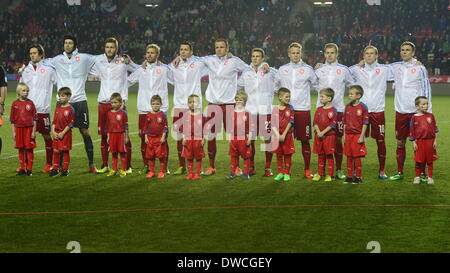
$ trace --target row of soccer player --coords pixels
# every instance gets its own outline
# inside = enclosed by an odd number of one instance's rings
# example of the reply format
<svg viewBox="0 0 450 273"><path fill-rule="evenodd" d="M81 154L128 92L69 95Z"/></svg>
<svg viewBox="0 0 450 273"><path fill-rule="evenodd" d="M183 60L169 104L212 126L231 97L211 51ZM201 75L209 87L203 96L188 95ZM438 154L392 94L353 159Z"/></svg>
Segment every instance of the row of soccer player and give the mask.
<svg viewBox="0 0 450 273"><path fill-rule="evenodd" d="M428 98L431 112L431 90L426 70L414 57L415 45L407 41L401 45L401 61L386 66L377 62L378 52L374 46L369 46L364 49L364 60L359 64L349 68L338 63L339 48L334 44L326 44L324 50L325 63L312 68L301 60L302 46L296 42L288 46L289 63L276 70L268 66L264 61L264 52L261 48L252 50L251 65L246 64L240 59L228 53L228 42L222 38L215 41L215 54L204 57L193 56L193 46L187 42L180 45L180 55L169 66L158 62L159 48L155 43L146 47L146 62L140 66L128 61L118 54L118 41L109 37L105 42L105 54L95 56L78 52L76 37L66 36L64 40L64 53L53 58L44 59L44 49L37 45L30 47L31 62L23 70L21 80L30 86L30 97L37 106L41 122L46 140L47 160L46 172L50 170L52 157L49 129L45 124L50 124L48 117L50 110L52 84L56 81L58 88L69 87L73 94L69 102L75 108L75 125L83 136L91 172L97 172L93 162L93 144L88 130L89 120L85 90L85 82L88 73L98 75L101 83L98 99L99 105L99 133L102 137L102 167L99 172L108 172L108 150L107 135L104 128L106 114L111 108L110 97L112 93L120 93L125 103L128 98L128 86L139 82L137 109L139 113L140 128L142 128L145 115L151 111L150 98L154 95L158 95L163 99L161 108L164 112L169 109L167 84L171 82L174 86L173 107L177 114L188 110L187 97L193 93L201 98L201 78L205 75L210 76L205 98L209 102L207 112L219 106L225 112L228 105L233 105L238 83L248 94L247 110L252 114L264 116L270 114L274 91L281 87L289 89L292 95L290 104L294 107L295 135L301 142L304 164L304 173L307 178L314 178L310 168L311 150L309 140L311 136L310 91L332 88L335 94L332 104L336 108L338 120L336 139L335 167L338 178L345 178L341 170L343 148L342 141L343 129L342 118L345 106L343 101L346 87L356 84L361 85L366 92L362 99L368 107L371 136L377 139L379 165L379 177L384 179L388 178L384 171L386 152L384 137L384 116L385 94L388 81L395 81L396 134L397 142L397 173L389 178L393 180L403 179L403 167L406 154L405 145L411 119L416 111L414 97L423 96ZM211 175L215 173L216 140L213 136L208 142L209 166L204 175ZM184 173L186 164L181 155L183 146L181 138L177 145L180 165L174 173ZM141 137L141 152L145 154L145 138ZM272 175L266 164L265 175ZM128 141L127 150L131 151L131 143ZM317 107L322 105L318 100ZM178 118L175 114L174 121Z"/></svg>
<svg viewBox="0 0 450 273"><path fill-rule="evenodd" d="M246 111L248 96L243 90L238 91L235 97L235 104L225 117L229 135L230 174L225 179L235 179L240 157L244 162L243 179L248 180L255 171L255 138L261 135L264 139L263 149L266 153L266 163L270 165L273 152L277 157L278 172L275 181L290 181L292 156L295 152L294 143L295 113L290 103L291 91L281 87L278 91L279 105L274 107L271 113L261 120ZM202 114L199 95L191 94L188 99L189 112L183 112L183 116L174 123L177 133L181 135L183 148L181 156L188 161L188 180L199 180L202 169L202 160L205 156L203 147L206 141L216 134L215 127L221 125L222 108L218 108L213 117L208 119ZM343 183L358 184L362 182L362 159L366 154L365 138L369 122L368 107L360 101L364 94L363 88L357 84L349 88L350 103L346 105L343 119L345 140L344 153L347 157L347 175ZM315 112L313 124L314 138L314 153L318 154L318 173L313 176L312 181L318 181L325 175L325 167L328 162L328 174L323 181L330 182L334 180L334 154L336 147L337 112L332 103L335 93L330 87L319 91L319 100L323 105ZM433 115L428 112L428 99L422 95L415 99L417 112L411 119L410 137L414 142L416 169L416 177L413 183L417 184L425 179L428 184L434 184L432 176L433 162L437 159L436 150L436 138L437 126ZM12 104L10 120L13 124L13 135L16 147L19 151L20 169L17 175L32 175L33 154L37 115L34 103L28 99L29 87L21 82L17 88L18 99ZM161 111L162 101L160 95L153 95L150 101L152 110L146 114L143 127L140 133L146 142L144 162L148 169L147 179L155 176L155 160L160 159L160 171L157 178L165 177L168 154L168 125L166 114ZM70 88L64 87L58 91L59 101L52 124L53 154L54 164L49 176L67 176L70 159L69 152L72 148L72 129L74 122L74 109L69 103L71 95ZM113 167L106 176L126 176L127 156L126 145L129 141L128 126L128 117L120 93L115 93L110 97L111 109L108 111L105 128L109 150L112 155ZM428 178L423 177L426 165L428 165ZM118 171L118 154L121 158L121 170ZM60 169L60 161L64 162Z"/></svg>

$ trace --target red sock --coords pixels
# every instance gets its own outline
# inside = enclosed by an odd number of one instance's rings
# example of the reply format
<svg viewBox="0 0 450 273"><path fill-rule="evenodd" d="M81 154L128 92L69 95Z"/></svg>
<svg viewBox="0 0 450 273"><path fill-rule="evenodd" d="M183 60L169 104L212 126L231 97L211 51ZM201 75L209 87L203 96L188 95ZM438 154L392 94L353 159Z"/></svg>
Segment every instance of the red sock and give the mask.
<svg viewBox="0 0 450 273"><path fill-rule="evenodd" d="M26 149L26 167L28 171L32 171L33 164L34 158L34 154L32 149L28 149L27 151Z"/></svg>
<svg viewBox="0 0 450 273"><path fill-rule="evenodd" d="M63 154L63 168L64 170L68 170L70 162L70 155L69 151L64 151Z"/></svg>
<svg viewBox="0 0 450 273"><path fill-rule="evenodd" d="M283 155L277 153L276 155L277 159L277 163L278 173L284 173L283 162Z"/></svg>
<svg viewBox="0 0 450 273"><path fill-rule="evenodd" d="M201 173L202 169L202 159L198 159L196 162L196 167L195 174L199 175Z"/></svg>
<svg viewBox="0 0 450 273"><path fill-rule="evenodd" d="M60 169L60 152L56 150L53 150L53 169L58 170Z"/></svg>
<svg viewBox="0 0 450 273"><path fill-rule="evenodd" d="M356 176L357 178L361 178L362 176L362 158L360 157L356 157L355 159L354 157L355 166Z"/></svg>
<svg viewBox="0 0 450 273"><path fill-rule="evenodd" d="M386 148L385 141L383 140L377 140L378 151L379 169L379 173L384 172L385 168L386 154Z"/></svg>
<svg viewBox="0 0 450 273"><path fill-rule="evenodd" d="M130 139L129 138L128 142L125 147L126 149L126 169L131 168L132 152L132 144Z"/></svg>
<svg viewBox="0 0 450 273"><path fill-rule="evenodd" d="M192 159L188 159L188 174L194 174L194 169L193 171L194 160Z"/></svg>
<svg viewBox="0 0 450 273"><path fill-rule="evenodd" d="M177 149L179 162L179 166L184 167L186 167L186 162L185 158L182 157L182 153L183 147L182 140L178 140L180 141L177 141Z"/></svg>
<svg viewBox="0 0 450 273"><path fill-rule="evenodd" d="M46 159L46 164L51 165L52 165L53 153L52 143L52 139L50 138L46 140L45 141Z"/></svg>
<svg viewBox="0 0 450 273"><path fill-rule="evenodd" d="M166 159L167 158L161 158L160 161L160 172L165 173L166 173L167 168Z"/></svg>
<svg viewBox="0 0 450 273"><path fill-rule="evenodd" d="M343 152L343 145L341 140L340 142L336 142L336 151L334 155L335 156L336 170L342 170Z"/></svg>
<svg viewBox="0 0 450 273"><path fill-rule="evenodd" d="M302 141L302 153L304 161L304 168L305 170L309 170L310 169L311 151L310 145L309 141Z"/></svg>
<svg viewBox="0 0 450 273"><path fill-rule="evenodd" d="M118 153L112 153L112 170L117 171L118 163Z"/></svg>
<svg viewBox="0 0 450 273"><path fill-rule="evenodd" d="M326 155L324 154L319 154L318 157L318 174L321 176L323 176L325 172L325 163ZM334 169L334 166L333 167Z"/></svg>
<svg viewBox="0 0 450 273"><path fill-rule="evenodd" d="M143 161L145 165L148 165L147 159L145 158L146 150L146 146L147 146L145 142L145 137L144 137L142 138L141 139L141 153Z"/></svg>
<svg viewBox="0 0 450 273"><path fill-rule="evenodd" d="M399 148L401 147L397 147L397 159L398 173L403 173L403 169L406 156L406 149L405 147Z"/></svg>
<svg viewBox="0 0 450 273"><path fill-rule="evenodd" d="M422 173L423 168L422 165L423 163L416 162L415 167L415 171L416 177L420 177Z"/></svg>
<svg viewBox="0 0 450 273"><path fill-rule="evenodd" d="M433 163L429 163L431 164L428 164L428 177L432 178L433 176Z"/></svg>
<svg viewBox="0 0 450 273"><path fill-rule="evenodd" d="M251 163L251 159L249 157L248 159L244 159L244 174L248 174L246 175L250 174Z"/></svg>
<svg viewBox="0 0 450 273"><path fill-rule="evenodd" d="M285 174L286 174L290 175L291 165L292 155L284 155L285 166L284 170L285 168Z"/></svg>
<svg viewBox="0 0 450 273"><path fill-rule="evenodd" d="M265 169L269 169L271 166L272 159L273 155L273 153L271 152L266 151L265 154L266 158L265 156L266 159L265 164Z"/></svg>
<svg viewBox="0 0 450 273"><path fill-rule="evenodd" d="M347 156L347 177L353 177L353 158L349 156Z"/></svg>
<svg viewBox="0 0 450 273"><path fill-rule="evenodd" d="M238 165L239 165L239 157L235 156L231 156L231 162L230 173L234 174Z"/></svg>
<svg viewBox="0 0 450 273"><path fill-rule="evenodd" d="M328 175L333 176L334 176L334 158L332 154L328 154L330 155L326 155L327 160L328 174Z"/></svg>
<svg viewBox="0 0 450 273"><path fill-rule="evenodd" d="M217 150L216 143L216 139L214 138L213 140L209 140L208 143L208 151L210 166L211 168L215 168L215 164L216 148Z"/></svg>
<svg viewBox="0 0 450 273"><path fill-rule="evenodd" d="M108 159L109 155L108 150L107 135L102 135L101 138L101 147L100 145L102 160L102 166L108 166Z"/></svg>
<svg viewBox="0 0 450 273"><path fill-rule="evenodd" d="M148 164L150 172L155 172L155 159L153 158L149 159L145 162L148 162Z"/></svg>
<svg viewBox="0 0 450 273"><path fill-rule="evenodd" d="M120 153L121 161L121 169L122 171L126 171L127 163L127 157L126 153Z"/></svg>
<svg viewBox="0 0 450 273"><path fill-rule="evenodd" d="M20 169L25 170L26 170L26 166L25 151L24 149L20 149L18 150L19 154L19 157Z"/></svg>

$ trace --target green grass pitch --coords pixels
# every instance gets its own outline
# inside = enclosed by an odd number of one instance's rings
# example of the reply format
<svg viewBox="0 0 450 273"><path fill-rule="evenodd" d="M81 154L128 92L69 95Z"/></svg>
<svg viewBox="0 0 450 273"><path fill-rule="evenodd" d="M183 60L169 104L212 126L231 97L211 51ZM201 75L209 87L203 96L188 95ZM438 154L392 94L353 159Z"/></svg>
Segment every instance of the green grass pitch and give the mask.
<svg viewBox="0 0 450 273"><path fill-rule="evenodd" d="M16 177L14 170L18 167L17 151L12 148L11 128L8 121L9 106L4 117L5 123L0 129L3 145L0 163L0 252L70 252L65 247L70 240L80 242L82 252L370 252L366 248L368 241L379 241L382 252L450 252L450 186L446 177L449 164L450 97L434 96L433 109L440 130L438 141L438 157L434 170L435 185L413 185L414 169L412 145L408 143L405 169L406 179L399 182L382 181L377 179L378 164L374 139L367 139L368 155L363 161L364 184L358 185L346 185L340 180L329 183L321 182L315 183L302 177L303 163L298 142L293 160L292 179L289 183L277 183L271 178L263 178L264 153L258 151L256 159L257 174L248 181L237 179L230 182L223 179L229 172L228 141L218 141L217 174L199 181L188 181L182 176L171 175L163 179L146 179L144 174L139 175L138 171L143 165L139 151L140 143L137 134L136 94L131 93L129 104L129 123L133 148L133 174L123 178L87 173L87 160L80 134L75 130L73 144L81 143L71 151L70 177L51 178L40 172L44 164L45 152L36 153L33 177ZM391 174L396 170L394 128L393 96L387 96L386 103L387 174ZM96 131L97 119L96 92L88 93L92 136L94 141L96 165L100 166L99 138ZM177 167L176 144L171 138L169 167L172 171ZM38 134L36 151L44 149L42 137ZM29 212L81 212L85 213L21 214ZM312 170L317 171L317 155L312 156ZM16 94L10 90L7 102L8 107ZM275 156L271 170L276 170ZM209 165L206 158L202 166Z"/></svg>

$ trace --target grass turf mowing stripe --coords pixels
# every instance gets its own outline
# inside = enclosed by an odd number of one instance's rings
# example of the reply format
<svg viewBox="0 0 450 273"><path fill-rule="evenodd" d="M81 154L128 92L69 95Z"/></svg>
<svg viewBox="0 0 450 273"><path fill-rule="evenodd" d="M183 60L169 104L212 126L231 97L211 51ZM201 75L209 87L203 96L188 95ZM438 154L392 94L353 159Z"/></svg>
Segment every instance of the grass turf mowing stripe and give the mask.
<svg viewBox="0 0 450 273"><path fill-rule="evenodd" d="M24 212L0 213L0 216L13 215L24 215L65 214L81 214L104 213L136 212L164 211L171 211L194 210L202 210L225 209L249 209L272 208L302 208L313 207L338 208L342 207L346 208L353 207L398 207L402 208L413 207L450 207L450 204L391 204L355 205L348 205L344 204L338 205L322 205L318 204L316 205L313 204L309 205L279 205L257 206L239 206L209 207L176 208L143 209L135 209L113 210L104 210L82 211L71 211L37 212Z"/></svg>

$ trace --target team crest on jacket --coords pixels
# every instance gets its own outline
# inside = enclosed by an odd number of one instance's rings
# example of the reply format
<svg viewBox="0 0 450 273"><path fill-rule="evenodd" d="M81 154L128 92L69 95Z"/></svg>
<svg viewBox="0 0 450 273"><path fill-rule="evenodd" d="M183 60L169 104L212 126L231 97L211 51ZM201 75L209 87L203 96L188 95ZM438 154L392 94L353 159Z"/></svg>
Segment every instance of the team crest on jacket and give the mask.
<svg viewBox="0 0 450 273"><path fill-rule="evenodd" d="M190 68L194 68L195 66L194 62L193 64L192 62L189 66Z"/></svg>
<svg viewBox="0 0 450 273"><path fill-rule="evenodd" d="M202 120L198 119L200 120L197 120L197 124L200 125L202 124Z"/></svg>
<svg viewBox="0 0 450 273"><path fill-rule="evenodd" d="M415 74L417 70L414 68L412 68L411 71L411 73Z"/></svg>
<svg viewBox="0 0 450 273"><path fill-rule="evenodd" d="M116 60L115 63L115 64L119 64L120 62L120 60Z"/></svg>
<svg viewBox="0 0 450 273"><path fill-rule="evenodd" d="M160 117L158 117L157 120L158 123L162 123L162 118Z"/></svg>
<svg viewBox="0 0 450 273"><path fill-rule="evenodd" d="M433 123L432 122L432 121L431 117L427 117L426 119L429 124Z"/></svg>
<svg viewBox="0 0 450 273"><path fill-rule="evenodd" d="M67 117L69 116L69 111L67 110L65 111L64 112L64 116Z"/></svg>
<svg viewBox="0 0 450 273"><path fill-rule="evenodd" d="M161 74L161 69L157 69L156 72L157 74Z"/></svg>
<svg viewBox="0 0 450 273"><path fill-rule="evenodd" d="M40 71L43 75L46 71L44 68L41 68Z"/></svg>
<svg viewBox="0 0 450 273"><path fill-rule="evenodd" d="M122 118L122 116L121 115L117 115L116 118L119 122Z"/></svg>
<svg viewBox="0 0 450 273"><path fill-rule="evenodd" d="M382 69L379 68L375 69L376 74L380 74L381 70Z"/></svg>
<svg viewBox="0 0 450 273"><path fill-rule="evenodd" d="M332 119L334 115L334 113L332 112L328 112L328 118Z"/></svg>
<svg viewBox="0 0 450 273"><path fill-rule="evenodd" d="M264 76L264 72L262 71L259 72L260 76Z"/></svg>
<svg viewBox="0 0 450 273"><path fill-rule="evenodd" d="M305 70L304 69L300 69L299 72L300 74L304 74L305 72Z"/></svg>
<svg viewBox="0 0 450 273"><path fill-rule="evenodd" d="M356 113L358 115L356 116L361 116L362 114L362 110L358 109Z"/></svg>
<svg viewBox="0 0 450 273"><path fill-rule="evenodd" d="M286 118L287 117L291 116L290 115L290 112L289 111L285 111Z"/></svg>
<svg viewBox="0 0 450 273"><path fill-rule="evenodd" d="M29 111L31 110L31 105L27 104L26 106L26 110Z"/></svg>
<svg viewBox="0 0 450 273"><path fill-rule="evenodd" d="M76 62L80 62L80 57L78 56L75 58Z"/></svg>
<svg viewBox="0 0 450 273"><path fill-rule="evenodd" d="M342 72L342 70L341 69L337 69L336 72L339 76Z"/></svg>
<svg viewBox="0 0 450 273"><path fill-rule="evenodd" d="M224 65L227 65L228 63L228 61L226 61L225 60Z"/></svg>

